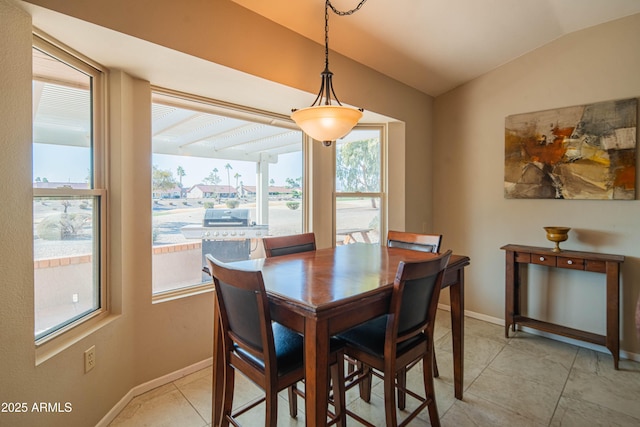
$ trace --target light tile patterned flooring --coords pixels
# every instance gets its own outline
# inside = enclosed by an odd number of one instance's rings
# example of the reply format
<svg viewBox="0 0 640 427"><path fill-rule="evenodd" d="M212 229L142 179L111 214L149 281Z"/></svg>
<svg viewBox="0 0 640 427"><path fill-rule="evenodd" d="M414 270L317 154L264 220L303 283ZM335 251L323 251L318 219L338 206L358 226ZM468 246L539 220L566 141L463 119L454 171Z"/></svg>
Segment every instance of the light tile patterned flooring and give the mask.
<svg viewBox="0 0 640 427"><path fill-rule="evenodd" d="M619 371L613 370L612 356L583 348L521 332L506 340L503 327L470 318L465 318L465 367L464 400L454 399L449 312L439 310L436 327L436 353L441 376L435 380L438 406L442 425L454 427L486 426L490 427L589 426L640 426L640 363L621 359ZM109 427L141 426L206 427L211 423L211 371L209 367L134 398L112 422ZM374 386L371 402L367 404L358 398L356 389L348 391L347 402L351 410L380 426L384 426L382 387L379 382ZM259 396L261 391L238 373L233 406L241 405ZM280 394L278 426L304 426L304 402L300 401L298 419L289 417L286 391ZM240 421L246 427L264 426L264 404L241 416ZM413 390L422 391L420 365L408 373L408 384ZM426 408L410 425L419 427L430 425ZM355 420L348 418L348 426L360 426ZM410 397L406 405L411 409Z"/></svg>

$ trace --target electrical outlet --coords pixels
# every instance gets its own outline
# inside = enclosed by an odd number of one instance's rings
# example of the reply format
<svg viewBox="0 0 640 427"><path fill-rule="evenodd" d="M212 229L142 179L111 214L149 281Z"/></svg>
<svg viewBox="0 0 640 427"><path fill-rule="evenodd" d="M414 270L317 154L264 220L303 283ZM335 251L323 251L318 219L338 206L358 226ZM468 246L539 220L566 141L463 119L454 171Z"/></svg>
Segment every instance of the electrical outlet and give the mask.
<svg viewBox="0 0 640 427"><path fill-rule="evenodd" d="M79 295L77 293L73 293L75 294L72 294L72 302L74 303L78 303L79 301Z"/></svg>
<svg viewBox="0 0 640 427"><path fill-rule="evenodd" d="M86 373L93 369L95 366L96 362L95 347L95 346L96 345L92 346L84 352L84 356L85 372Z"/></svg>

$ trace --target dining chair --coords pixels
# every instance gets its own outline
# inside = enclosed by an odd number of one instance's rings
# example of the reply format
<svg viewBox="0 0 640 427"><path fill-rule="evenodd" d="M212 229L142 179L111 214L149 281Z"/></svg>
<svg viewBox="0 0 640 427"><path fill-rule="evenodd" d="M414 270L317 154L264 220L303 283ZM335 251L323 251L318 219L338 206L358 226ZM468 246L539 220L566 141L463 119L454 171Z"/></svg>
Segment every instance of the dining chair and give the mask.
<svg viewBox="0 0 640 427"><path fill-rule="evenodd" d="M221 325L224 356L224 400L222 404L222 426L226 427L231 423L235 426L239 425L236 418L266 400L265 426L275 427L277 423L278 392L289 387L290 415L295 418L297 414L296 394L304 398L304 393L290 387L304 379L304 339L302 335L278 323L271 320L269 305L261 271L235 269L207 254L207 262L213 278L219 319ZM344 426L346 421L343 342L334 338L331 342L329 362L331 379L333 386L332 402L334 407L334 413L327 414L332 421L327 425ZM264 396L232 411L236 369L265 391Z"/></svg>
<svg viewBox="0 0 640 427"><path fill-rule="evenodd" d="M387 237L387 247L398 247L406 249L425 252L438 253L442 242L442 234L426 234L406 232L396 231L389 231ZM398 404L400 409L404 409L405 405L405 396L400 391L398 399ZM439 373L437 363L435 352L434 353L434 377L439 377ZM406 372L399 373L399 381L406 381Z"/></svg>
<svg viewBox="0 0 640 427"><path fill-rule="evenodd" d="M280 236L274 236L264 237L262 240L265 252L267 258L271 257L316 250L315 235L313 232L300 234Z"/></svg>
<svg viewBox="0 0 640 427"><path fill-rule="evenodd" d="M387 234L387 246L397 248L408 249L413 251L428 252L436 253L440 251L440 246L442 243L442 234L427 234L411 233L404 231L396 231L390 230ZM348 373L351 374L358 365L358 361L351 359L347 354L347 364ZM403 410L405 406L405 397L403 392L398 392L398 407ZM440 376L434 352L433 357L433 368L435 378ZM402 383L406 383L406 372L400 372L397 380ZM369 384L363 384L360 388L362 391L363 397L369 395L370 391L365 389Z"/></svg>
<svg viewBox="0 0 640 427"><path fill-rule="evenodd" d="M438 299L444 274L451 254L450 250L429 260L416 262L400 262L397 271L388 313L350 329L337 336L346 343L345 354L361 362L358 370L347 377L347 389L362 382L371 382L371 375L383 377L386 423L388 427L407 426L426 406L428 408L431 426L440 426L433 380L433 331ZM406 384L396 383L396 374L417 361L422 361L423 367L424 397L406 388ZM396 387L421 402L399 425L397 421L395 395ZM347 414L366 425L373 425L347 409Z"/></svg>

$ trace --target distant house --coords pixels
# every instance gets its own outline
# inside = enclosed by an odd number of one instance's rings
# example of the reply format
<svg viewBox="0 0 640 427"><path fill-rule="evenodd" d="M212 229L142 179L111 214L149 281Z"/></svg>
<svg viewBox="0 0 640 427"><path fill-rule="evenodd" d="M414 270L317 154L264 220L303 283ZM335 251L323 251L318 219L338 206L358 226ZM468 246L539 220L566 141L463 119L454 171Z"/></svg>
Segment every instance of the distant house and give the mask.
<svg viewBox="0 0 640 427"><path fill-rule="evenodd" d="M255 198L256 196L256 186L249 186L242 184L241 184L239 189L239 193L240 197L245 198Z"/></svg>
<svg viewBox="0 0 640 427"><path fill-rule="evenodd" d="M169 190L159 191L154 191L152 195L154 197L152 198L171 199L177 199L182 197L183 188L176 186L175 187Z"/></svg>
<svg viewBox="0 0 640 427"><path fill-rule="evenodd" d="M191 199L208 198L213 198L217 197L228 198L235 197L237 192L233 187L225 185L212 185L198 184L191 187L187 192L186 197Z"/></svg>

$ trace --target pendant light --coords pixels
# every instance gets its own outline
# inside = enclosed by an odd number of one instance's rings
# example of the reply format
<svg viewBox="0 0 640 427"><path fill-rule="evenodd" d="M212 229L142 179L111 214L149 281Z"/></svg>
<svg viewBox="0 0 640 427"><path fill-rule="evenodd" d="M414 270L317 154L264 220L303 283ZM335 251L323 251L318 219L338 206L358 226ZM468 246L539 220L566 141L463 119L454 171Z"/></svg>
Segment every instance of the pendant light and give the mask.
<svg viewBox="0 0 640 427"><path fill-rule="evenodd" d="M361 8L367 0L361 0L357 7L349 11L343 12L336 10L329 0L325 0L325 68L321 75L322 80L319 93L311 106L303 109L292 109L291 117L301 129L315 140L322 141L325 146L330 146L332 142L347 135L363 116L363 110L345 106L340 103L333 88L332 81L333 74L329 69L328 25L329 7L336 14L341 16L350 15Z"/></svg>

